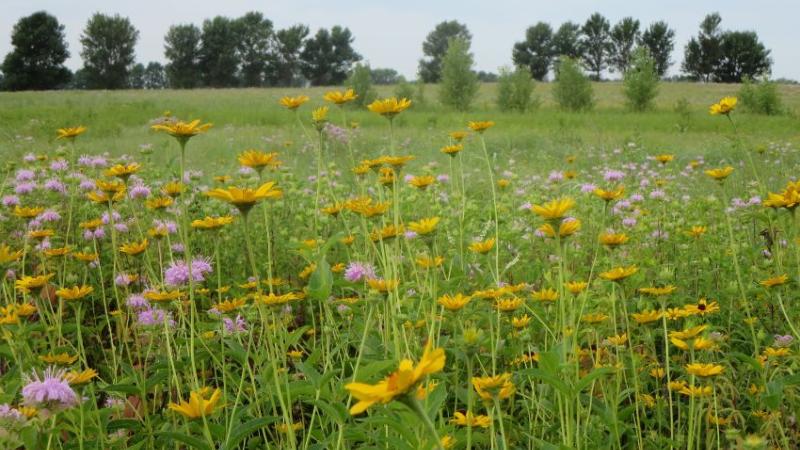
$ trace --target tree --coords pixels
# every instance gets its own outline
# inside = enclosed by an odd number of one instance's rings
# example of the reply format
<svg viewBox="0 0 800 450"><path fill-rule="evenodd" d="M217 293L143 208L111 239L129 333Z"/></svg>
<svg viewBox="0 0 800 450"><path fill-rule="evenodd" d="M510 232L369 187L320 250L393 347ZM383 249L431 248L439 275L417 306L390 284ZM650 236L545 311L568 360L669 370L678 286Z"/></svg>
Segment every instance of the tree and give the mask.
<svg viewBox="0 0 800 450"><path fill-rule="evenodd" d="M144 89L164 89L167 85L167 79L164 66L157 62L149 62L145 69L144 76Z"/></svg>
<svg viewBox="0 0 800 450"><path fill-rule="evenodd" d="M353 37L349 29L338 26L333 26L330 31L323 29L318 30L315 36L307 40L301 55L301 69L303 76L316 86L325 85L340 85L346 78L353 64L361 60L361 56L352 48Z"/></svg>
<svg viewBox="0 0 800 450"><path fill-rule="evenodd" d="M132 68L129 75L128 87L132 89L144 89L144 84L145 66L140 63L136 63Z"/></svg>
<svg viewBox="0 0 800 450"><path fill-rule="evenodd" d="M20 19L15 25L12 31L11 43L14 48L5 58L0 68L5 76L0 86L7 90L46 90L60 88L70 81L71 72L64 66L64 62L69 56L65 39L64 26L55 18L42 10Z"/></svg>
<svg viewBox="0 0 800 450"><path fill-rule="evenodd" d="M441 71L441 81L439 93L441 103L459 111L467 111L479 89L477 77L473 70L474 61L472 55L469 51L469 42L459 38L452 38L448 45L447 52L442 60Z"/></svg>
<svg viewBox="0 0 800 450"><path fill-rule="evenodd" d="M395 70L390 68L377 68L375 69L371 69L371 77L373 82L377 85L384 85L395 84L399 83L405 79Z"/></svg>
<svg viewBox="0 0 800 450"><path fill-rule="evenodd" d="M657 73L660 77L664 77L672 61L669 59L674 48L674 43L675 31L669 28L668 24L662 20L651 24L642 34L639 45L647 47L651 56L654 60Z"/></svg>
<svg viewBox="0 0 800 450"><path fill-rule="evenodd" d="M682 70L694 78L705 81L710 81L719 63L721 56L721 31L719 27L722 19L718 13L713 13L706 16L700 25L700 32L696 38L693 37L685 47L684 56L684 61L682 65Z"/></svg>
<svg viewBox="0 0 800 450"><path fill-rule="evenodd" d="M551 63L554 56L553 39L553 31L550 25L544 22L540 22L526 30L526 36L524 41L515 43L512 53L512 58L515 65L528 68L533 78L540 81L544 80L550 68Z"/></svg>
<svg viewBox="0 0 800 450"><path fill-rule="evenodd" d="M180 89L190 89L196 87L200 80L199 67L201 32L199 28L194 25L172 25L165 36L165 56L168 61L166 68L166 74L170 87Z"/></svg>
<svg viewBox="0 0 800 450"><path fill-rule="evenodd" d="M630 17L626 17L614 25L610 33L611 47L609 62L616 70L623 74L627 71L631 61L632 53L636 44L640 37L640 22Z"/></svg>
<svg viewBox="0 0 800 450"><path fill-rule="evenodd" d="M212 19L207 19L203 23L199 56L199 69L202 75L205 85L212 87L232 87L238 84L237 74L239 66L239 57L237 53L239 35L236 22L228 17L217 16Z"/></svg>
<svg viewBox="0 0 800 450"><path fill-rule="evenodd" d="M629 107L635 111L644 111L650 109L658 91L658 83L659 77L656 68L656 61L650 54L646 47L639 47L632 53L630 66L624 75L623 82L623 88Z"/></svg>
<svg viewBox="0 0 800 450"><path fill-rule="evenodd" d="M581 26L572 22L564 22L553 35L552 39L553 53L556 57L565 56L579 60L582 56L580 45L580 38Z"/></svg>
<svg viewBox="0 0 800 450"><path fill-rule="evenodd" d="M501 68L498 81L497 94L497 104L501 111L511 111L526 112L533 104L531 97L534 87L534 81L529 71L523 67L518 67L513 71L507 68Z"/></svg>
<svg viewBox="0 0 800 450"><path fill-rule="evenodd" d="M557 104L563 109L571 111L579 111L591 109L594 103L592 86L589 80L583 73L576 60L568 57L560 58L555 71L556 76L553 91L553 95Z"/></svg>
<svg viewBox="0 0 800 450"><path fill-rule="evenodd" d="M594 73L593 78L600 81L602 71L607 67L607 59L612 47L610 36L610 25L607 19L598 13L594 13L585 23L581 29L582 35L580 41L581 50L584 66L590 71Z"/></svg>
<svg viewBox="0 0 800 450"><path fill-rule="evenodd" d="M448 49L449 42L454 38L460 39L466 42L468 48L471 44L471 34L466 26L456 21L445 21L438 24L427 36L422 46L424 57L419 62L419 75L422 80L427 83L437 83L441 78L441 69L442 61Z"/></svg>
<svg viewBox="0 0 800 450"><path fill-rule="evenodd" d="M82 46L81 56L84 62L84 68L88 89L118 89L127 87L129 79L129 73L135 61L135 47L139 34L128 19L118 15L110 16L96 13L89 20L80 39Z"/></svg>
<svg viewBox="0 0 800 450"><path fill-rule="evenodd" d="M720 52L720 59L716 65L714 72L714 77L716 81L728 83L739 83L745 78L754 79L763 75L768 75L770 71L772 62L770 56L770 51L759 41L756 33L751 31L727 31L721 35Z"/></svg>
<svg viewBox="0 0 800 450"><path fill-rule="evenodd" d="M289 28L280 30L275 33L275 50L268 66L267 78L268 84L276 86L290 86L296 84L300 68L301 54L309 29L304 25L295 25Z"/></svg>
<svg viewBox="0 0 800 450"><path fill-rule="evenodd" d="M241 64L241 80L243 85L251 87L264 85L266 67L269 61L269 57L272 52L273 34L273 23L259 12L249 12L235 21L239 33L237 50Z"/></svg>

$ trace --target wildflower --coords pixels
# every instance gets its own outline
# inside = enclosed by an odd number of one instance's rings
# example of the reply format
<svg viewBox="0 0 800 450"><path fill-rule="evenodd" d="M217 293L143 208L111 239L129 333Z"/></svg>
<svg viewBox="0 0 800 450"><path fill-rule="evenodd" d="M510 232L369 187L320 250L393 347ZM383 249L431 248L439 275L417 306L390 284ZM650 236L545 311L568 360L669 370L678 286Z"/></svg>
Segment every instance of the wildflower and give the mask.
<svg viewBox="0 0 800 450"><path fill-rule="evenodd" d="M447 294L443 295L438 298L437 303L444 307L446 309L450 311L456 311L461 309L468 304L471 299L471 296L460 294L462 293L458 293L454 295Z"/></svg>
<svg viewBox="0 0 800 450"><path fill-rule="evenodd" d="M455 145L450 145L442 147L440 150L441 152L446 154L450 156L450 157L454 157L463 150L463 145L461 144L453 144Z"/></svg>
<svg viewBox="0 0 800 450"><path fill-rule="evenodd" d="M206 216L205 218L193 220L191 223L192 228L204 230L215 230L232 223L234 219L232 216L222 216L214 217Z"/></svg>
<svg viewBox="0 0 800 450"><path fill-rule="evenodd" d="M572 282L567 282L566 285L567 288L573 295L577 295L584 291L588 286L588 282L577 281Z"/></svg>
<svg viewBox="0 0 800 450"><path fill-rule="evenodd" d="M513 317L511 320L512 327L516 329L522 329L528 326L531 320L530 316L526 314L518 317Z"/></svg>
<svg viewBox="0 0 800 450"><path fill-rule="evenodd" d="M77 405L79 401L78 397L64 377L64 371L49 367L40 375L34 371L26 380L26 384L22 389L22 394L24 405L31 406L50 409L59 409L71 407Z"/></svg>
<svg viewBox="0 0 800 450"><path fill-rule="evenodd" d="M666 163L670 162L674 159L674 155L670 154L660 154L654 157L654 159L663 165L668 164Z"/></svg>
<svg viewBox="0 0 800 450"><path fill-rule="evenodd" d="M156 197L156 198L145 200L145 206L149 209L157 210L164 209L172 205L174 201L171 197Z"/></svg>
<svg viewBox="0 0 800 450"><path fill-rule="evenodd" d="M392 280L372 278L368 278L367 283L370 288L371 289L385 294L394 289L399 285L399 280Z"/></svg>
<svg viewBox="0 0 800 450"><path fill-rule="evenodd" d="M310 100L308 96L302 95L294 97L286 96L280 99L279 104L290 110L295 110L305 103Z"/></svg>
<svg viewBox="0 0 800 450"><path fill-rule="evenodd" d="M685 366L686 369L689 374L702 377L710 377L718 375L722 373L724 369L723 366L714 364L695 363L693 364L689 364Z"/></svg>
<svg viewBox="0 0 800 450"><path fill-rule="evenodd" d="M33 276L25 276L20 279L15 281L15 287L23 291L24 292L28 292L33 289L42 287L56 274L43 274L45 275Z"/></svg>
<svg viewBox="0 0 800 450"><path fill-rule="evenodd" d="M677 287L670 285L660 287L649 287L639 288L639 292L645 294L656 297L664 296L669 295L676 291Z"/></svg>
<svg viewBox="0 0 800 450"><path fill-rule="evenodd" d="M133 163L129 164L117 164L111 167L104 172L105 176L110 177L118 177L124 180L126 180L133 174L139 171L141 167L141 165L137 163Z"/></svg>
<svg viewBox="0 0 800 450"><path fill-rule="evenodd" d="M167 286L173 287L186 285L190 280L196 283L205 281L205 274L212 272L212 268L211 264L207 259L201 258L192 259L190 266L191 270L184 260L177 260L170 264L168 268L164 271L164 281Z"/></svg>
<svg viewBox="0 0 800 450"><path fill-rule="evenodd" d="M707 329L709 325L700 325L680 331L673 331L669 333L669 337L673 337L685 340L694 338Z"/></svg>
<svg viewBox="0 0 800 450"><path fill-rule="evenodd" d="M148 247L148 241L145 237L141 242L132 242L124 244L120 246L119 251L126 254L130 256L135 256L140 254L144 252Z"/></svg>
<svg viewBox="0 0 800 450"><path fill-rule="evenodd" d="M687 235L696 239L697 239L706 233L707 229L705 226L692 226L686 233L688 234Z"/></svg>
<svg viewBox="0 0 800 450"><path fill-rule="evenodd" d="M634 266L624 267L618 267L608 271L600 273L599 276L605 280L617 282L622 280L638 272L638 267Z"/></svg>
<svg viewBox="0 0 800 450"><path fill-rule="evenodd" d="M705 298L701 298L696 304L692 304L684 306L684 310L690 315L697 315L704 316L705 314L709 314L717 312L720 310L718 303L715 301L708 302Z"/></svg>
<svg viewBox="0 0 800 450"><path fill-rule="evenodd" d="M348 282L358 282L364 279L372 279L376 278L375 269L371 264L358 262L350 262L345 270L344 277Z"/></svg>
<svg viewBox="0 0 800 450"><path fill-rule="evenodd" d="M602 313L587 313L582 316L581 319L582 322L590 324L595 324L600 323L605 321L610 317L606 314Z"/></svg>
<svg viewBox="0 0 800 450"><path fill-rule="evenodd" d="M546 203L543 205L534 205L531 209L535 214L539 215L543 219L552 221L564 218L567 212L575 205L575 201L570 198L566 197L564 198L556 199Z"/></svg>
<svg viewBox="0 0 800 450"><path fill-rule="evenodd" d="M350 408L350 415L358 415L376 403L387 404L397 397L410 393L422 379L431 374L437 373L443 369L446 359L443 349L433 349L429 343L425 348L419 363L415 366L411 360L405 359L401 361L398 369L383 380L373 385L355 382L347 384L345 388L359 401Z"/></svg>
<svg viewBox="0 0 800 450"><path fill-rule="evenodd" d="M736 107L738 100L736 97L724 97L718 102L710 106L709 111L710 115L729 115Z"/></svg>
<svg viewBox="0 0 800 450"><path fill-rule="evenodd" d="M355 100L358 96L353 89L348 89L344 92L338 91L331 91L326 93L323 97L325 100L340 106L351 101Z"/></svg>
<svg viewBox="0 0 800 450"><path fill-rule="evenodd" d="M210 197L218 199L232 204L245 214L259 201L265 199L276 199L282 197L282 192L279 188L274 188L275 182L266 182L256 189L248 188L229 187L224 189L219 188L208 191L205 194Z"/></svg>
<svg viewBox="0 0 800 450"><path fill-rule="evenodd" d="M0 244L0 265L4 265L18 260L22 257L24 251L20 250L15 251L10 248L7 244L3 243L4 244Z"/></svg>
<svg viewBox="0 0 800 450"><path fill-rule="evenodd" d="M652 368L649 372L650 376L654 378L659 379L663 378L666 374L666 372L664 368L660 367Z"/></svg>
<svg viewBox="0 0 800 450"><path fill-rule="evenodd" d="M558 293L555 289L549 288L545 288L538 291L533 291L532 295L535 300L546 302L552 302L558 300Z"/></svg>
<svg viewBox="0 0 800 450"><path fill-rule="evenodd" d="M622 346L626 344L628 340L628 338L627 333L622 333L624 334L611 336L605 339L606 342L612 345L618 346Z"/></svg>
<svg viewBox="0 0 800 450"><path fill-rule="evenodd" d="M232 319L227 317L223 318L223 325L224 329L227 334L234 334L244 332L247 330L247 326L246 322L243 317L237 314L236 318Z"/></svg>
<svg viewBox="0 0 800 450"><path fill-rule="evenodd" d="M495 125L495 122L491 121L471 121L466 125L473 131L481 134L487 130Z"/></svg>
<svg viewBox="0 0 800 450"><path fill-rule="evenodd" d="M90 368L82 371L70 371L64 375L64 379L68 384L72 386L77 385L82 385L87 383L94 378L98 376L98 374L95 370Z"/></svg>
<svg viewBox="0 0 800 450"><path fill-rule="evenodd" d="M498 310L502 312L512 312L521 307L523 303L523 300L517 297L510 297L512 298L498 299L494 302L494 307Z"/></svg>
<svg viewBox="0 0 800 450"><path fill-rule="evenodd" d="M177 121L173 123L155 124L151 128L156 131L163 131L176 138L182 147L191 138L197 135L205 132L212 127L212 124L208 123L201 125L199 119L189 122Z"/></svg>
<svg viewBox="0 0 800 450"><path fill-rule="evenodd" d="M727 178L734 170L734 168L730 166L725 166L727 167L721 168L709 169L705 171L705 174L716 180L721 182Z"/></svg>
<svg viewBox="0 0 800 450"><path fill-rule="evenodd" d="M391 120L396 116L411 106L411 101L405 98L397 99L395 96L390 98L382 99L373 101L372 103L368 105L368 109L372 112L378 114Z"/></svg>
<svg viewBox="0 0 800 450"><path fill-rule="evenodd" d="M427 176L415 176L411 177L408 181L409 184L421 190L425 190L426 189L435 182L435 177L429 175Z"/></svg>
<svg viewBox="0 0 800 450"><path fill-rule="evenodd" d="M213 392L207 386L190 393L190 397L188 402L182 401L178 404L170 402L168 408L179 413L189 419L196 419L212 415L222 395L222 391L215 388Z"/></svg>
<svg viewBox="0 0 800 450"><path fill-rule="evenodd" d="M639 324L645 324L657 321L662 318L662 312L655 310L647 310L640 313L634 313L631 315L635 322Z"/></svg>
<svg viewBox="0 0 800 450"><path fill-rule="evenodd" d="M69 127L61 128L57 130L57 139L66 139L72 141L78 136L84 133L88 129L83 126L78 126L76 127Z"/></svg>
<svg viewBox="0 0 800 450"><path fill-rule="evenodd" d="M172 318L171 313L157 308L148 308L138 312L137 317L137 324L141 326L158 326L163 327L166 325L170 327L175 327L175 322Z"/></svg>
<svg viewBox="0 0 800 450"><path fill-rule="evenodd" d="M511 379L511 373L504 373L496 376L477 377L473 377L471 381L476 391L481 398L485 400L490 400L495 398L502 399L508 398L515 393L515 387Z"/></svg>
<svg viewBox="0 0 800 450"><path fill-rule="evenodd" d="M439 217L432 217L428 218L423 218L416 222L410 222L408 228L413 231L419 235L426 235L431 233L435 231L440 219Z"/></svg>
<svg viewBox="0 0 800 450"><path fill-rule="evenodd" d="M425 256L420 256L416 258L416 262L420 267L428 269L438 267L442 265L444 261L444 257L440 256L431 257Z"/></svg>
<svg viewBox="0 0 800 450"><path fill-rule="evenodd" d="M776 276L760 281L759 284L765 287L770 288L783 285L789 281L788 276L784 274L782 275Z"/></svg>
<svg viewBox="0 0 800 450"><path fill-rule="evenodd" d="M594 195L602 199L607 202L620 199L624 193L624 187L619 187L612 190L607 190L600 188L596 188L593 192Z"/></svg>
<svg viewBox="0 0 800 450"><path fill-rule="evenodd" d="M72 301L81 299L92 293L94 289L92 286L83 285L81 286L76 286L69 288L61 288L56 290L55 294L60 298L66 301Z"/></svg>
<svg viewBox="0 0 800 450"><path fill-rule="evenodd" d="M50 364L57 364L68 365L73 363L78 360L78 355L71 355L65 352L58 354L48 353L47 355L43 355L39 356L39 359L44 362Z"/></svg>
<svg viewBox="0 0 800 450"><path fill-rule="evenodd" d="M629 239L627 235L623 233L611 233L608 232L600 234L599 239L600 243L610 248L614 248L626 243Z"/></svg>
<svg viewBox="0 0 800 450"><path fill-rule="evenodd" d="M279 154L275 152L267 153L259 150L249 149L240 154L237 159L242 166L248 167L256 170L260 174L263 169L268 166L274 168L280 166L281 162L277 158Z"/></svg>
<svg viewBox="0 0 800 450"><path fill-rule="evenodd" d="M475 415L471 412L468 411L466 414L456 411L453 418L451 419L451 423L461 426L475 427L488 428L491 424L491 418L485 415Z"/></svg>
<svg viewBox="0 0 800 450"><path fill-rule="evenodd" d="M495 242L495 238L491 238L484 241L474 242L469 245L469 250L476 253L482 254L486 254L494 248Z"/></svg>
<svg viewBox="0 0 800 450"><path fill-rule="evenodd" d="M559 237L564 238L571 236L579 231L580 231L582 224L580 220L574 219L569 220L564 218L559 225L558 232ZM537 231L548 237L555 237L555 231L553 227L550 223L545 223L540 226Z"/></svg>
<svg viewBox="0 0 800 450"><path fill-rule="evenodd" d="M314 124L316 129L320 132L324 129L324 126L327 122L327 116L329 109L326 105L321 107L317 108L312 111L312 120Z"/></svg>

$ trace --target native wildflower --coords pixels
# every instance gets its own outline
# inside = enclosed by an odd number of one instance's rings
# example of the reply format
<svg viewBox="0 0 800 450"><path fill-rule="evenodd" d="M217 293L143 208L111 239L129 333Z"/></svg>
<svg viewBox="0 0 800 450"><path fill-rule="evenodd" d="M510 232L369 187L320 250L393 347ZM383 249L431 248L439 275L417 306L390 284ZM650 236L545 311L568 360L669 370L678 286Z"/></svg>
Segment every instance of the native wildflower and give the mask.
<svg viewBox="0 0 800 450"><path fill-rule="evenodd" d="M477 133L481 134L487 130L495 125L495 122L491 121L469 121L468 124L468 128Z"/></svg>
<svg viewBox="0 0 800 450"><path fill-rule="evenodd" d="M469 250L475 253L482 254L486 254L494 248L495 242L495 238L491 238L484 241L473 242L469 246Z"/></svg>
<svg viewBox="0 0 800 450"><path fill-rule="evenodd" d="M720 182L724 181L729 175L733 173L734 169L732 166L727 166L722 168L709 169L705 171L705 174L714 179Z"/></svg>
<svg viewBox="0 0 800 450"><path fill-rule="evenodd" d="M712 115L729 115L736 107L738 100L736 97L723 97L718 103L712 104L709 108L709 113Z"/></svg>
<svg viewBox="0 0 800 450"><path fill-rule="evenodd" d="M280 189L276 188L274 182L268 182L255 189L249 188L230 187L226 188L218 188L205 192L206 196L227 202L235 206L242 214L246 215L255 204L264 199L277 199L282 197L283 193Z"/></svg>
<svg viewBox="0 0 800 450"><path fill-rule="evenodd" d="M392 120L397 115L409 108L411 105L412 101L405 98L399 99L395 97L390 97L392 98L380 99L374 101L367 106L370 111Z"/></svg>
<svg viewBox="0 0 800 450"><path fill-rule="evenodd" d="M628 267L617 267L611 270L604 272L600 273L599 276L604 279L610 281L618 282L633 275L638 271L638 267L634 266L630 266Z"/></svg>
<svg viewBox="0 0 800 450"><path fill-rule="evenodd" d="M511 373L504 373L496 376L477 377L473 377L471 381L473 386L480 397L485 400L500 399L506 399L513 395L516 389L511 379Z"/></svg>
<svg viewBox="0 0 800 450"><path fill-rule="evenodd" d="M560 220L564 218L567 212L575 206L575 201L568 197L556 199L541 205L535 205L531 207L532 211L543 219L550 221Z"/></svg>
<svg viewBox="0 0 800 450"><path fill-rule="evenodd" d="M77 137L84 133L88 129L83 126L78 126L76 127L69 127L61 128L57 130L57 139L64 139L72 141Z"/></svg>
<svg viewBox="0 0 800 450"><path fill-rule="evenodd" d="M189 122L178 121L173 123L159 124L153 125L151 128L156 131L161 131L165 132L176 139L183 148L189 139L205 132L213 126L209 123L201 124L201 120L197 119L195 121Z"/></svg>
<svg viewBox="0 0 800 450"><path fill-rule="evenodd" d="M310 100L308 96L302 95L294 97L286 96L281 98L279 102L281 106L282 106L290 110L296 110L302 105Z"/></svg>
<svg viewBox="0 0 800 450"><path fill-rule="evenodd" d="M222 392L219 388L212 391L210 387L204 387L190 393L189 402L181 400L180 403L169 403L168 408L173 411L177 412L190 420L206 417L211 415L215 410L222 396Z"/></svg>
<svg viewBox="0 0 800 450"><path fill-rule="evenodd" d="M348 89L343 92L341 91L330 91L325 94L323 98L325 100L340 106L350 102L358 98L353 89Z"/></svg>
<svg viewBox="0 0 800 450"><path fill-rule="evenodd" d="M77 405L79 401L77 394L73 391L65 377L65 371L49 367L41 375L35 371L26 378L26 384L22 389L22 396L25 405L30 406L55 410L66 409Z"/></svg>
<svg viewBox="0 0 800 450"><path fill-rule="evenodd" d="M701 377L711 377L719 375L723 372L724 368L723 366L715 364L694 363L684 366L689 374Z"/></svg>
<svg viewBox="0 0 800 450"><path fill-rule="evenodd" d="M446 294L438 298L437 303L444 307L446 309L450 311L457 311L461 309L467 305L471 301L471 296L460 294L462 293L458 293L454 295Z"/></svg>

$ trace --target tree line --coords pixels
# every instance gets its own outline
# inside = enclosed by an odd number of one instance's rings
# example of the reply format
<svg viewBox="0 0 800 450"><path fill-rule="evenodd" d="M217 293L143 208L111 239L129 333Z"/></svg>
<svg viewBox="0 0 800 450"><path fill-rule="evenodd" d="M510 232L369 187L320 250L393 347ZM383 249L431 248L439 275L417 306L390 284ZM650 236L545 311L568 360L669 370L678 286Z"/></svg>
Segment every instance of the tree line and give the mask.
<svg viewBox="0 0 800 450"><path fill-rule="evenodd" d="M238 18L219 16L204 21L201 25L181 24L171 26L164 38L165 65L158 62L137 63L134 51L140 34L127 17L96 13L88 21L80 37L83 66L73 74L63 65L70 56L63 27L53 15L41 11L19 19L12 31L12 49L0 66L0 88L7 90L161 88L292 86L342 84L362 57L353 48L354 37L349 29L338 25L312 33L308 26L300 24L278 30L261 12L249 12ZM671 58L675 45L675 31L664 21L655 22L644 28L638 20L628 16L613 25L601 14L595 12L582 24L567 21L555 29L548 23L540 22L528 28L522 40L514 44L511 57L515 66L527 69L535 80L543 80L556 69L559 59L567 57L576 60L596 81L607 71L624 76L637 49L646 49L652 57L657 75L663 78L673 63ZM686 44L681 69L688 79L706 81L737 82L769 74L772 62L769 51L759 40L756 32L722 30L720 14L714 13L704 17L697 35ZM422 44L423 57L419 62L418 77L423 83L441 82L443 60L451 43L458 40L469 49L473 37L465 25L453 20L437 24ZM405 81L394 69L369 69L375 84L391 84ZM494 73L475 72L478 81L494 81L499 77Z"/></svg>

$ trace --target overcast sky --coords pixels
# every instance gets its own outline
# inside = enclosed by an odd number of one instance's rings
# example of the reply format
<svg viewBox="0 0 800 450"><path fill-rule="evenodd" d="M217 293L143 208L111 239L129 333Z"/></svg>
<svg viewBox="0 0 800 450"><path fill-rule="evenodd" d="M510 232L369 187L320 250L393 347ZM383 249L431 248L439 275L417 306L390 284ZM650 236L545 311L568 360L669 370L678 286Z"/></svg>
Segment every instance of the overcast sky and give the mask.
<svg viewBox="0 0 800 450"><path fill-rule="evenodd" d="M766 47L772 50L773 76L800 79L800 51L797 46L800 36L800 0L666 0L560 0L554 1L526 0L411 0L395 1L373 0L286 0L282 1L212 0L175 1L165 0L2 0L0 19L0 56L10 51L10 36L13 25L20 17L43 9L56 16L65 26L71 57L66 64L73 70L81 66L79 38L86 21L95 12L127 16L141 33L136 51L139 62L163 61L163 38L170 25L181 23L201 24L204 19L219 15L237 17L250 10L260 11L279 28L301 23L309 25L312 30L339 24L350 28L355 38L354 47L373 67L392 67L410 79L415 77L422 42L429 31L441 20L456 20L465 23L473 34L472 48L478 70L496 71L498 67L510 64L513 43L522 39L526 28L538 21L547 21L556 28L561 22L570 20L582 23L595 11L602 13L613 23L627 15L641 20L643 27L653 21L666 20L676 31L676 45L671 73L678 73L685 43L697 32L699 23L707 12L719 11L724 29L755 30Z"/></svg>

